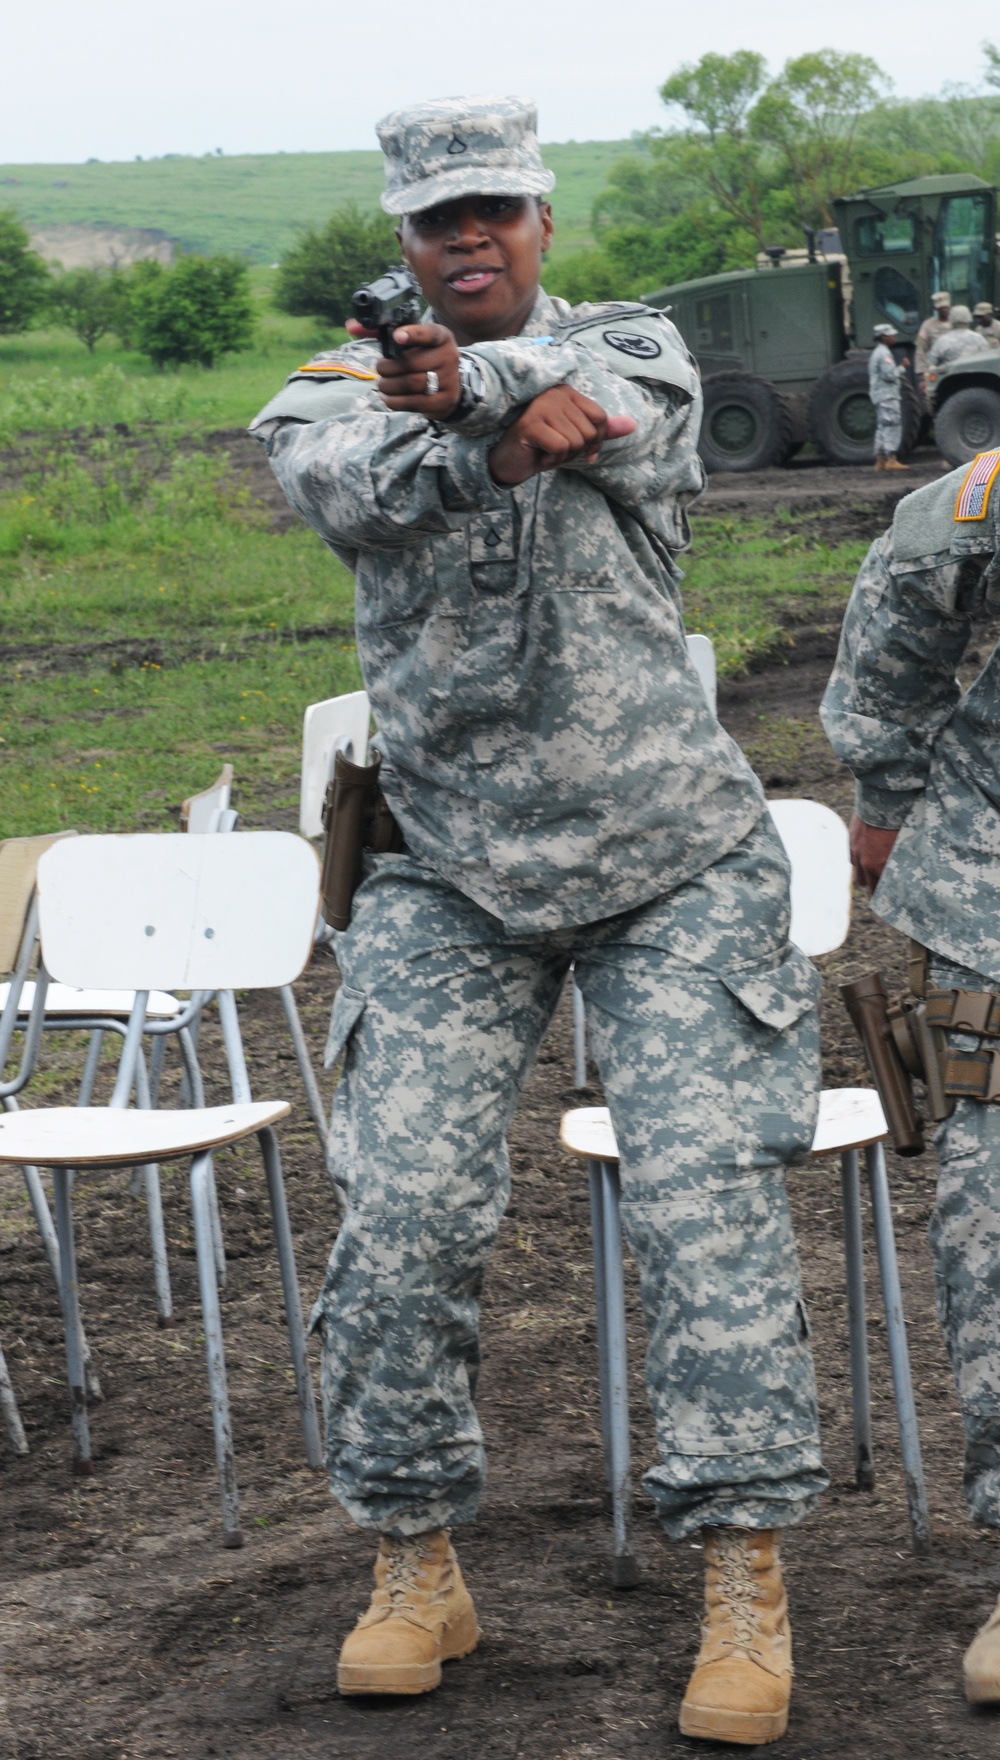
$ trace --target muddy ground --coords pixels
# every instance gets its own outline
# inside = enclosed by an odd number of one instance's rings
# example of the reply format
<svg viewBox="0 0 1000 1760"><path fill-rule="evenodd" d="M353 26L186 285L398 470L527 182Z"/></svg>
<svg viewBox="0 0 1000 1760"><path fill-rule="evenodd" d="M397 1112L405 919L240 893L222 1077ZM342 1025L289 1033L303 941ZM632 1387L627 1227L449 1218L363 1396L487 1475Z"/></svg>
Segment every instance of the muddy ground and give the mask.
<svg viewBox="0 0 1000 1760"><path fill-rule="evenodd" d="M123 1176L79 1182L78 1209L83 1310L107 1396L92 1412L97 1469L90 1480L72 1479L60 1322L49 1276L16 1181L0 1175L0 1330L32 1450L21 1462L0 1437L0 1760L209 1760L432 1760L611 1760L699 1751L677 1733L676 1710L698 1640L699 1551L665 1543L640 1490L635 1521L642 1583L627 1594L608 1587L608 1520L602 1492L586 1180L557 1144L559 1114L574 1102L568 1010L562 1006L510 1133L515 1189L484 1299L481 1411L490 1450L490 1479L478 1525L458 1538L485 1635L476 1655L449 1668L438 1694L396 1704L337 1699L333 1682L338 1643L365 1601L372 1543L346 1521L302 1461L262 1175L250 1149L220 1155L218 1171L230 1272L223 1308L247 1546L221 1551L190 1224L183 1171L165 1176L165 1200L179 1328L156 1330L144 1217ZM961 1424L935 1320L926 1233L935 1175L931 1156L890 1169L934 1538L930 1560L911 1554L875 1263L868 1259L878 1489L865 1495L853 1488L839 1184L836 1165L816 1164L791 1177L818 1367L824 1440L833 1486L818 1512L785 1545L798 1666L791 1731L772 1751L785 1759L984 1760L998 1752L1000 1721L964 1706L960 1654L1000 1588L998 1539L969 1528L961 1501ZM832 660L838 612L831 606L780 657L722 690L721 716L748 748L771 794L807 794L848 812L851 791L820 736L814 713ZM334 1204L300 1094L276 999L263 995L243 1010L255 1094L289 1094L298 1104L281 1137L304 1293L316 1290L335 1224ZM867 473L799 470L761 481L715 479L709 498L774 506L804 495L874 533L885 521L887 487ZM858 1082L862 1067L836 995L836 983L877 963L898 973L902 946L859 902L848 946L825 961L824 1041L828 1084ZM652 1457L641 1384L642 1327L629 1279L635 1476ZM305 1020L318 1055L337 970L321 955L299 987ZM49 1051L39 1099L71 1094L75 1055L65 1040ZM206 1033L207 1067L219 1092L218 1046ZM932 456L899 487L941 469Z"/></svg>

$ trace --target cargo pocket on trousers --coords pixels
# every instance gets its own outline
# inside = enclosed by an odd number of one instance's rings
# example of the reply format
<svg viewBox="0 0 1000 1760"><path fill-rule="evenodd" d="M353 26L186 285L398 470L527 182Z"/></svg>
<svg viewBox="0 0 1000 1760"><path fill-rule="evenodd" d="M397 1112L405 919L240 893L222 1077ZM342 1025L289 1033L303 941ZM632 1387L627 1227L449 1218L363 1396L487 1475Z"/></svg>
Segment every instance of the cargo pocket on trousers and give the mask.
<svg viewBox="0 0 1000 1760"><path fill-rule="evenodd" d="M820 1080L817 1003L821 987L821 976L808 958L789 943L781 956L721 971L721 980L750 1016L733 1069L733 1100L737 1129L737 1164L745 1168L772 1166L805 1160L812 1144L818 1111Z"/></svg>
<svg viewBox="0 0 1000 1760"><path fill-rule="evenodd" d="M324 1056L324 1067L330 1069L337 1061L346 1047L349 1039L366 1006L367 998L364 993L342 984L335 996Z"/></svg>

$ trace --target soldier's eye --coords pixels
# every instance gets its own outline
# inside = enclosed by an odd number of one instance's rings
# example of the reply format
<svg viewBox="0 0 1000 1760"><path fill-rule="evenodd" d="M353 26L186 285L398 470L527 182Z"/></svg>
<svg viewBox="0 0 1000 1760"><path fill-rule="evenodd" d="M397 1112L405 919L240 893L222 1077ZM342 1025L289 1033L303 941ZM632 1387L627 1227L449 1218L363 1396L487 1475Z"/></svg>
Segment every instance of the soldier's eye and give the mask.
<svg viewBox="0 0 1000 1760"><path fill-rule="evenodd" d="M520 210L521 202L519 198L504 196L484 197L478 205L481 216L487 218L507 218Z"/></svg>

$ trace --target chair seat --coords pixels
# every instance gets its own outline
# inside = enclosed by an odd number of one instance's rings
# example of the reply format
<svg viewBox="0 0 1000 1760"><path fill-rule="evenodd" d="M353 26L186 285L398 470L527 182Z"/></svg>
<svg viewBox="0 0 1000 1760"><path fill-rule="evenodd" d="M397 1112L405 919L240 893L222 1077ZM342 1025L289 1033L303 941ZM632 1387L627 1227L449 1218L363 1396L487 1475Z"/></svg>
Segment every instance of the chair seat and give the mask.
<svg viewBox="0 0 1000 1760"><path fill-rule="evenodd" d="M291 1111L289 1103L276 1101L225 1105L192 1110L165 1111L113 1110L103 1107L54 1107L0 1114L0 1163L81 1166L125 1166L164 1161L222 1146L275 1123Z"/></svg>
<svg viewBox="0 0 1000 1760"><path fill-rule="evenodd" d="M50 982L46 997L45 1008L46 1016L102 1016L127 1020L134 1004L135 991L82 989ZM166 991L152 991L147 1000L147 1017L159 1019L172 1018L182 1011L183 1004ZM18 1003L18 1016L29 1015L34 1004L35 988L34 982L25 982ZM5 1006L10 992L10 984L0 984L0 1013Z"/></svg>
<svg viewBox="0 0 1000 1760"><path fill-rule="evenodd" d="M886 1137L888 1129L877 1093L872 1089L847 1088L822 1091L820 1097L819 1114L811 1151L816 1156L867 1146ZM559 1138L564 1148L582 1158L612 1162L618 1160L618 1148L608 1109L604 1106L573 1109L562 1116Z"/></svg>

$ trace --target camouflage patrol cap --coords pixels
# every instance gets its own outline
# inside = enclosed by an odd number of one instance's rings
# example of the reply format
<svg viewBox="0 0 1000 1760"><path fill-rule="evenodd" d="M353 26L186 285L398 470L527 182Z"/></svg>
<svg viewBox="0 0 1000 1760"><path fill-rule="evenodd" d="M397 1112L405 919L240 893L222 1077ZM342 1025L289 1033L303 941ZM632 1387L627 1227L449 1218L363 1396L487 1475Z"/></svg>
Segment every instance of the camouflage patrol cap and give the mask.
<svg viewBox="0 0 1000 1760"><path fill-rule="evenodd" d="M973 309L973 317L983 316L994 317L994 307L989 301L981 301L976 303Z"/></svg>
<svg viewBox="0 0 1000 1760"><path fill-rule="evenodd" d="M950 306L951 302L951 297L949 292L941 290L932 293L931 300L932 305L936 307Z"/></svg>
<svg viewBox="0 0 1000 1760"><path fill-rule="evenodd" d="M551 191L557 179L542 163L537 140L537 109L533 102L509 95L432 100L388 115L377 124L377 134L385 156L386 188L380 200L385 212L401 217L465 195L483 194L541 196Z"/></svg>

